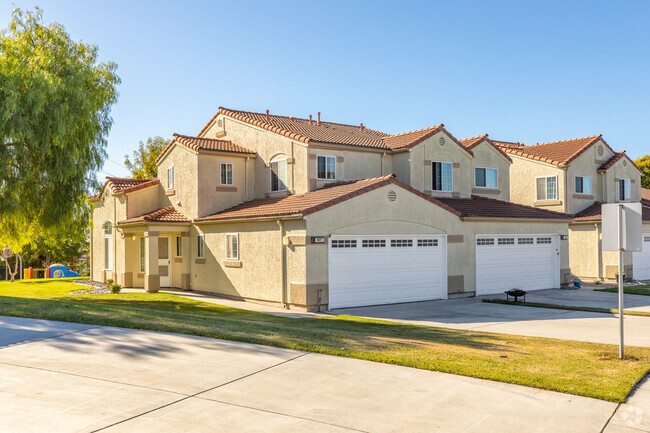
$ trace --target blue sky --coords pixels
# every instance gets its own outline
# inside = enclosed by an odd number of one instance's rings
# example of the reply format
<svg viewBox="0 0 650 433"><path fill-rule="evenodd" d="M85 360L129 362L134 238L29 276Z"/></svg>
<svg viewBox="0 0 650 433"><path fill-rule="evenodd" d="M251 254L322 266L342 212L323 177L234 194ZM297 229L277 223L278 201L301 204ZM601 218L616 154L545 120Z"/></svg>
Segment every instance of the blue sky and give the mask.
<svg viewBox="0 0 650 433"><path fill-rule="evenodd" d="M607 142L617 150L626 150L634 158L650 152L645 129L650 119L649 96L650 2L550 1L537 2L469 1L438 2L360 1L285 2L281 1L17 1L13 3L22 8L43 7L45 20L61 22L74 39L99 45L101 59L115 61L122 81L119 100L112 110L114 124L108 140L109 158L99 176L129 174L120 164L142 139L156 135L171 137L171 133L196 134L220 106L301 117L321 111L323 120L364 125L387 133L399 133L442 123L459 139L489 132L491 138L534 144L602 133ZM6 28L13 5L5 0L0 6L0 27Z"/></svg>

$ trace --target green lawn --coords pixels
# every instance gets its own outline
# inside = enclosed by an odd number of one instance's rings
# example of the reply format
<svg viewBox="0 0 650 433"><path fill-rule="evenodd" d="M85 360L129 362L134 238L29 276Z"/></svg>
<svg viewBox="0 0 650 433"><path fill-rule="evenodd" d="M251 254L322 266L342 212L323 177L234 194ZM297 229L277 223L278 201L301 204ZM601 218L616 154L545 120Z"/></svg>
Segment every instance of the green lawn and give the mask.
<svg viewBox="0 0 650 433"><path fill-rule="evenodd" d="M643 286L638 286L624 287L624 294L643 295L650 296L650 285L641 285ZM605 288L603 289L595 289L595 291L598 291L614 293L618 293L618 288Z"/></svg>
<svg viewBox="0 0 650 433"><path fill-rule="evenodd" d="M58 280L35 280L15 283L0 282L0 315L5 315L172 332L254 343L395 364L541 388L618 402L622 401L650 369L650 348L629 347L626 360L617 360L617 346L609 345L407 325L342 316L307 319L290 319L219 306L165 294L73 295L68 293L81 287L70 282Z"/></svg>

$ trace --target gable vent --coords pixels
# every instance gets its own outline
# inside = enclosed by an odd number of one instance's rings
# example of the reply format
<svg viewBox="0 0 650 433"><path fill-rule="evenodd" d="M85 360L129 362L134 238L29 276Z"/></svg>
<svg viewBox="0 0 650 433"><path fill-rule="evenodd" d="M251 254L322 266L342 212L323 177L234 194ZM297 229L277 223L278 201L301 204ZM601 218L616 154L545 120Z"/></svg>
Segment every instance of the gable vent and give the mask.
<svg viewBox="0 0 650 433"><path fill-rule="evenodd" d="M598 156L603 156L604 152L604 147L601 145L599 145L597 150L598 154Z"/></svg>
<svg viewBox="0 0 650 433"><path fill-rule="evenodd" d="M441 146L444 146L446 142L445 138L441 136L438 141Z"/></svg>
<svg viewBox="0 0 650 433"><path fill-rule="evenodd" d="M396 192L391 190L391 191L388 192L388 200L392 202L396 200L397 195Z"/></svg>

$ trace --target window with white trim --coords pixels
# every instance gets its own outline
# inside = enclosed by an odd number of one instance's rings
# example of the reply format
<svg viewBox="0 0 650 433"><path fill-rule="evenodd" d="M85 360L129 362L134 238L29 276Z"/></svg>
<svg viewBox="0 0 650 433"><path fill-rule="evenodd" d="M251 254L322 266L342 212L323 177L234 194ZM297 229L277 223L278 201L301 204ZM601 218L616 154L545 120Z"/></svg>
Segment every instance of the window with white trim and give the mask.
<svg viewBox="0 0 650 433"><path fill-rule="evenodd" d="M475 187L480 188L492 188L494 189L498 188L498 172L496 168L475 167Z"/></svg>
<svg viewBox="0 0 650 433"><path fill-rule="evenodd" d="M226 260L239 260L239 248L238 233L230 233L225 235L226 245Z"/></svg>
<svg viewBox="0 0 650 433"><path fill-rule="evenodd" d="M182 236L176 236L176 257L182 257Z"/></svg>
<svg viewBox="0 0 650 433"><path fill-rule="evenodd" d="M336 180L336 157L332 156L317 156L317 178L323 180Z"/></svg>
<svg viewBox="0 0 650 433"><path fill-rule="evenodd" d="M449 162L444 162L432 161L432 191L438 191L449 192L453 191L453 164Z"/></svg>
<svg viewBox="0 0 650 433"><path fill-rule="evenodd" d="M104 236L104 251L105 265L104 270L113 270L113 227L111 221L106 221L103 226Z"/></svg>
<svg viewBox="0 0 650 433"><path fill-rule="evenodd" d="M355 240L332 240L331 243L331 247L334 248L356 248L357 246L357 241Z"/></svg>
<svg viewBox="0 0 650 433"><path fill-rule="evenodd" d="M536 201L554 200L558 200L558 187L557 176L547 176L545 177L540 177L536 178Z"/></svg>
<svg viewBox="0 0 650 433"><path fill-rule="evenodd" d="M631 179L624 178L620 178L622 179L619 179L619 201L630 201L631 199Z"/></svg>
<svg viewBox="0 0 650 433"><path fill-rule="evenodd" d="M483 246L494 245L494 239L492 238L477 238L477 246Z"/></svg>
<svg viewBox="0 0 650 433"><path fill-rule="evenodd" d="M575 176L575 193L580 194L592 194L592 178L584 176Z"/></svg>
<svg viewBox="0 0 650 433"><path fill-rule="evenodd" d="M271 162L270 166L271 186L271 191L274 192L279 191L283 191L287 190L287 163L286 159L282 159L277 161Z"/></svg>
<svg viewBox="0 0 650 433"><path fill-rule="evenodd" d="M167 169L167 189L173 189L174 187L174 167L172 166Z"/></svg>
<svg viewBox="0 0 650 433"><path fill-rule="evenodd" d="M204 234L198 234L197 237L197 258L204 258Z"/></svg>
<svg viewBox="0 0 650 433"><path fill-rule="evenodd" d="M220 163L220 185L233 185L233 163Z"/></svg>
<svg viewBox="0 0 650 433"><path fill-rule="evenodd" d="M145 272L145 238L146 237L142 236L139 239L139 260L140 272L143 273Z"/></svg>
<svg viewBox="0 0 650 433"><path fill-rule="evenodd" d="M362 240L362 247L365 248L377 248L386 247L386 240Z"/></svg>

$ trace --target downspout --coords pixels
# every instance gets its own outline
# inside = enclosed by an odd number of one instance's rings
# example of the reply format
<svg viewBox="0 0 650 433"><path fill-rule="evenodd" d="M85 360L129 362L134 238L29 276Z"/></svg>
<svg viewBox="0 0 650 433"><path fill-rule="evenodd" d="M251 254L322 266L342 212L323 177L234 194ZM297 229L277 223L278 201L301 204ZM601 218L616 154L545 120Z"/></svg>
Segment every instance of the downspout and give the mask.
<svg viewBox="0 0 650 433"><path fill-rule="evenodd" d="M287 279L286 270L286 248L284 244L285 228L281 220L276 220L280 230L281 244L281 281L282 295L281 300L283 307L288 309L289 307L287 303L286 283Z"/></svg>
<svg viewBox="0 0 650 433"><path fill-rule="evenodd" d="M94 256L93 244L94 230L94 217L91 221L90 241L89 260L89 276L91 281L94 281L94 274L93 270Z"/></svg>
<svg viewBox="0 0 650 433"><path fill-rule="evenodd" d="M247 169L249 159L248 155L245 159L244 168L244 178L245 176L244 183L244 201L246 201L248 200L247 189L248 184Z"/></svg>
<svg viewBox="0 0 650 433"><path fill-rule="evenodd" d="M381 156L380 163L380 176L384 176L384 160L386 153L387 152L383 152Z"/></svg>
<svg viewBox="0 0 650 433"><path fill-rule="evenodd" d="M563 167L564 175L564 198L565 196L564 203L564 211L565 213L569 213L569 199L570 195L569 194L569 183L568 166L564 166L566 167Z"/></svg>
<svg viewBox="0 0 650 433"><path fill-rule="evenodd" d="M116 284L118 282L116 269L117 263L117 253L116 255L117 247L117 222L116 217L117 219L116 212L116 198L117 197L113 196L114 200L114 209L113 228L112 232L113 240L113 250L112 254L113 254L112 270L113 276L112 274L112 278Z"/></svg>

